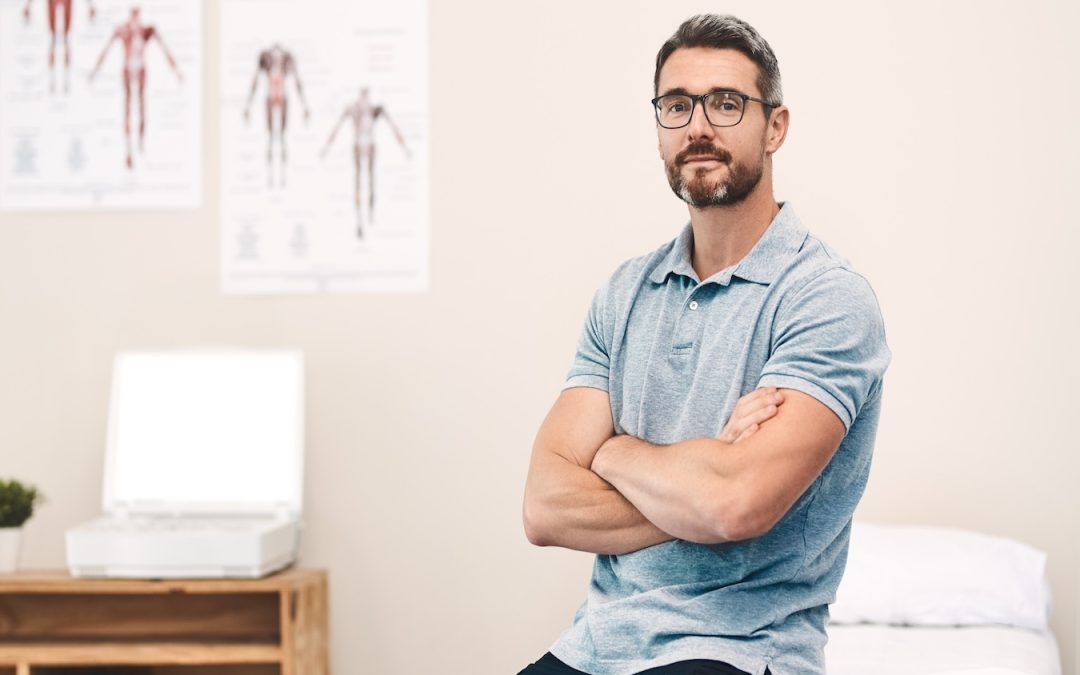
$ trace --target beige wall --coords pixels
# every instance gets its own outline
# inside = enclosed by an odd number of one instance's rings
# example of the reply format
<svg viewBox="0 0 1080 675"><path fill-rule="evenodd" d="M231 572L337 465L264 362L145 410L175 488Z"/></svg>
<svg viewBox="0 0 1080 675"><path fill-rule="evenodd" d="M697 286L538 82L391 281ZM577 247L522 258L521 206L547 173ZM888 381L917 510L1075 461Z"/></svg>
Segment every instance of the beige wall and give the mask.
<svg viewBox="0 0 1080 675"><path fill-rule="evenodd" d="M1064 651L1067 675L1076 675L1080 550L1077 441L1072 437L1076 357L1077 217L1067 197L1080 178L1076 28L1080 13L1074 1L843 3L550 2L525 4L471 0L431 3L432 292L422 295L228 299L218 291L218 12L206 4L205 206L195 211L0 215L0 473L38 483L51 500L26 528L23 567L62 567L64 529L98 514L109 368L117 349L213 343L301 347L308 358L307 523L301 562L331 570L333 658L337 673L512 673L547 647L568 623L587 586L589 556L527 545L518 516L532 435L560 387L591 292L618 262L674 236L686 216L661 177L649 107L652 57L660 43L687 14L708 9L734 12L756 24L778 52L794 124L776 163L778 198L791 200L806 223L869 276L881 300L893 354L871 483L858 515L872 521L960 526L1021 539L1050 552L1049 572L1056 600L1052 624ZM495 108L469 103L478 91L500 97Z"/></svg>

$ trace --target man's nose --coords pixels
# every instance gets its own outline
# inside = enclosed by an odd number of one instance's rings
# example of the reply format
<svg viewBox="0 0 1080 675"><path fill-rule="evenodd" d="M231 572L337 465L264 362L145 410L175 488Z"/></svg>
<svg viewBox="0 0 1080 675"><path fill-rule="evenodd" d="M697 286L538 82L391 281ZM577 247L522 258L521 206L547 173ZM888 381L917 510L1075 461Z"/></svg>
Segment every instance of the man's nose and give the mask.
<svg viewBox="0 0 1080 675"><path fill-rule="evenodd" d="M709 122L705 112L705 101L698 100L693 108L687 132L690 139L703 138L712 138L715 134L714 128Z"/></svg>

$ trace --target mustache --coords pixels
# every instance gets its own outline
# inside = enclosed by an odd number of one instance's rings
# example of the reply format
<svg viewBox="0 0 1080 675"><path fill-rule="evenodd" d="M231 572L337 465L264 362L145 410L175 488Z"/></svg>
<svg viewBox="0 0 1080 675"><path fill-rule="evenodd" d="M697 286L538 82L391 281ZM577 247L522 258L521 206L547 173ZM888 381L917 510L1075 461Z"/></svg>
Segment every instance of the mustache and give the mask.
<svg viewBox="0 0 1080 675"><path fill-rule="evenodd" d="M711 156L723 163L729 163L733 160L731 154L727 151L721 148L716 147L707 141L697 141L692 143L683 150L678 153L675 158L675 164L680 165L686 162L689 157Z"/></svg>

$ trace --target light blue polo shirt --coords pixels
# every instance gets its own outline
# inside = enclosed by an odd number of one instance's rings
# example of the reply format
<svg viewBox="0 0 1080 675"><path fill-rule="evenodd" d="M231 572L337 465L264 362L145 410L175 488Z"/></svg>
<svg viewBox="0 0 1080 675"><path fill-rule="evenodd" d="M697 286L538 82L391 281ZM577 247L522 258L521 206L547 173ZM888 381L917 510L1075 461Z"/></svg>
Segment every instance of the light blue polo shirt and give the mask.
<svg viewBox="0 0 1080 675"><path fill-rule="evenodd" d="M686 659L722 660L754 675L804 675L823 672L828 610L845 567L852 515L866 484L880 408L883 375L890 360L880 311L870 284L830 248L803 228L790 205L785 204L753 249L739 262L700 282L691 265L693 233L689 224L678 237L653 253L624 262L594 297L565 387L597 387L609 393L616 432L660 444L719 435L739 398L758 387L771 386L800 390L829 407L843 422L848 432L828 465L786 515L763 537L709 546L676 540L624 555L597 555L587 599L550 652L570 666L594 675L626 675Z"/></svg>

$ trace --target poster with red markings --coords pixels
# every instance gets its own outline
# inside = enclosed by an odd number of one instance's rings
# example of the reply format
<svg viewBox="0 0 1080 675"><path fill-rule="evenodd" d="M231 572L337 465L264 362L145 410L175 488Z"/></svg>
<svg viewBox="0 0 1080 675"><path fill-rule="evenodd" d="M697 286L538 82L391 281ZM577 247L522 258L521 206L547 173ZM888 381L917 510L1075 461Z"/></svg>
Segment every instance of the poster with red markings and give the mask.
<svg viewBox="0 0 1080 675"><path fill-rule="evenodd" d="M187 0L0 0L0 210L43 210L151 208L195 208L201 203L202 159L201 99L202 85L201 3Z"/></svg>
<svg viewBox="0 0 1080 675"><path fill-rule="evenodd" d="M429 244L427 112L427 21L425 0L355 0L350 2L269 0L225 0L220 3L221 21L220 75L222 287L227 294L284 294L418 292L427 291Z"/></svg>

